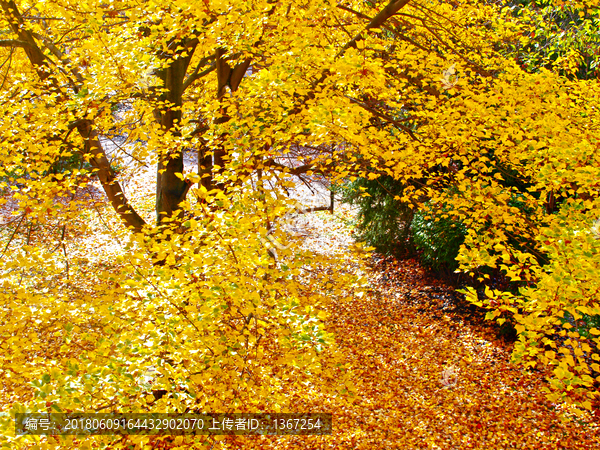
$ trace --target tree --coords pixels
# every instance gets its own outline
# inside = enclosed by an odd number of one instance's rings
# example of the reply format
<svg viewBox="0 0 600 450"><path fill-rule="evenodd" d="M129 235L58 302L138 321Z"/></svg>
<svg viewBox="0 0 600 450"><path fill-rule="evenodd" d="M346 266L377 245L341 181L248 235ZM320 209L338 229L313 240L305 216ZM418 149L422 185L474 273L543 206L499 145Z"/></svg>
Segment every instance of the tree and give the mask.
<svg viewBox="0 0 600 450"><path fill-rule="evenodd" d="M598 214L597 82L569 81L547 71L529 75L497 51L501 43L522 39L519 21L493 4L396 1L379 2L285 1L95 1L31 3L1 0L4 70L0 101L3 106L0 152L5 188L12 187L19 205L17 219L5 230L8 254L2 299L12 318L2 328L3 345L15 352L2 373L15 396L15 407L100 410L116 405L130 405L134 411L155 407L171 409L283 408L285 384L298 384L318 370L324 344L332 339L318 322L329 298L352 294L351 275L307 281L305 267L336 262L315 260L292 244L274 261L261 239L293 205L284 195L288 177L321 173L333 180L388 175L405 184L404 201L439 203L467 226L467 238L459 256L464 271L497 265L526 284L518 296L493 292L485 304L499 311L514 311L526 353L538 355L533 345L544 334L545 344L566 350L571 344L551 339L563 312L598 314L593 273L598 264L598 243L584 230ZM75 193L97 178L117 215L132 233L116 232L126 249L107 266L76 264L68 257L69 238L89 222ZM558 382L593 393L597 368L585 358L598 354L594 327L580 339L584 354L541 360L560 368ZM110 157L129 157L131 170L140 170L148 160L157 166L155 207L146 209L143 199L127 198L111 166ZM557 288L554 272L531 256L544 247L556 263L581 251L591 255L585 263L559 275L569 287L554 301L541 301ZM501 182L506 167L531 180L537 191L523 198L535 213L526 215L508 204L514 190ZM78 153L89 165L55 176L47 169L58 160ZM103 146L105 135L126 135L128 144L110 155ZM549 193L569 197L559 214L546 214ZM536 240L539 249L520 249L509 239L516 234ZM197 173L185 171L184 151L198 152ZM563 233L583 247L566 246ZM53 345L42 350L42 337ZM31 390L19 388L32 379Z"/></svg>
<svg viewBox="0 0 600 450"><path fill-rule="evenodd" d="M510 48L512 54L523 67L530 71L534 71L541 67L557 70L564 76L582 79L591 79L598 76L598 60L599 56L598 47L600 36L598 32L598 10L593 8L587 8L583 5L575 3L559 3L542 1L520 1L510 2L509 6L515 15L520 16L526 27L524 31L532 38L526 42L513 42Z"/></svg>

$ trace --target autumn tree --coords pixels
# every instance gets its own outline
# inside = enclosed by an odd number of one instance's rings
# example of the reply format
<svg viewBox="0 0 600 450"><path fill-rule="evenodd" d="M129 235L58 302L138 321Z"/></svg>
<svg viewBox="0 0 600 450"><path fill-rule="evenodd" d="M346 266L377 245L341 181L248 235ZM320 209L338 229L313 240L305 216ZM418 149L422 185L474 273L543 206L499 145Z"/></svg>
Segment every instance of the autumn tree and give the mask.
<svg viewBox="0 0 600 450"><path fill-rule="evenodd" d="M322 357L336 358L332 339L321 323L330 299L354 295L352 274L308 279L318 266L341 264L336 258L318 261L273 225L295 205L285 194L292 177L322 174L333 180L390 176L405 185L401 200L411 204L445 205L444 215L461 221L468 231L459 255L462 270L474 272L483 267L498 267L523 285L517 293L491 291L483 301L493 316L511 314L521 335L517 355L532 364L546 364L554 370L554 400L564 393L594 397L598 375L597 328L574 331L573 320L598 314L598 246L592 223L598 216L598 81L569 80L549 71L528 74L500 52L503 44L525 39L519 19L497 5L478 1L459 3L402 0L379 2L314 0L306 1L78 1L29 2L0 0L3 68L0 98L4 109L0 134L3 186L17 204L13 219L5 228L2 345L9 355L1 374L16 410L37 409L106 411L112 408L142 410L278 410L289 405L285 386L302 384L320 370ZM86 231L93 213L76 193L98 181L122 227L110 223L119 249L112 257L87 261L70 237ZM156 190L153 199L128 197L114 169L119 159L134 174L150 164L156 167ZM508 171L529 179L535 189L524 194L505 183ZM53 163L78 154L82 164L59 174L49 172ZM275 259L264 245L266 233L275 233L281 248ZM336 373L323 374L344 390L345 366L340 362ZM550 195L565 197L556 214L547 213ZM197 169L185 168L185 152L197 154ZM110 135L127 139L113 150L105 148ZM516 194L529 206L527 212L510 204ZM515 240L535 242L535 249L515 244ZM545 253L545 265L535 255Z"/></svg>

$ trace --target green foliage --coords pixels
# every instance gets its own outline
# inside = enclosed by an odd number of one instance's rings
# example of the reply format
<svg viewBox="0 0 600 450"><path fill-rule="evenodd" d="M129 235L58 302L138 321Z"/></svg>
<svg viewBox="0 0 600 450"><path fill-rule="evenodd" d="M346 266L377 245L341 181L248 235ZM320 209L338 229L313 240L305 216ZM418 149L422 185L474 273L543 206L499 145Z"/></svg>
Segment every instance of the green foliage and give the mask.
<svg viewBox="0 0 600 450"><path fill-rule="evenodd" d="M574 316L566 310L562 321L562 325L569 323L579 335L585 338L589 338L593 336L590 335L590 329L596 329L600 328L600 315L581 314L577 321Z"/></svg>
<svg viewBox="0 0 600 450"><path fill-rule="evenodd" d="M532 72L538 71L542 68L558 71L562 75L583 79L591 79L597 77L600 73L600 17L597 9L585 8L576 5L558 4L549 0L517 0L509 2L510 11L514 16L519 17L526 26L523 31L523 40L513 43L510 47L509 54L516 59L523 69Z"/></svg>
<svg viewBox="0 0 600 450"><path fill-rule="evenodd" d="M452 219L444 214L444 208L433 213L429 212L425 209L415 213L411 228L413 240L417 248L422 251L421 258L425 264L437 270L445 269L454 271L458 266L456 259L461 245L464 241L466 233L466 229L462 223ZM427 206L432 207L429 203Z"/></svg>
<svg viewBox="0 0 600 450"><path fill-rule="evenodd" d="M437 208L432 203L426 203L423 210L414 210L410 205L399 200L402 196L405 188L403 184L389 177L380 177L373 180L358 178L340 188L344 200L358 206L358 211L355 232L357 238L385 254L414 251L415 247L421 251L422 261L431 268L438 270L454 270L459 266L455 260L466 233L465 227L459 222L451 219L444 215L445 210Z"/></svg>
<svg viewBox="0 0 600 450"><path fill-rule="evenodd" d="M404 185L390 177L381 177L373 180L358 178L339 188L344 200L359 207L355 228L355 235L357 239L375 248L380 252L388 254L400 251L411 250L412 246L410 239L410 225L413 219L413 211L408 204L396 199L403 195Z"/></svg>
<svg viewBox="0 0 600 450"><path fill-rule="evenodd" d="M59 157L50 167L47 174L51 174L55 175L60 173L64 174L78 169L84 169L88 170L91 168L90 164L85 161L79 153L72 153L65 156Z"/></svg>

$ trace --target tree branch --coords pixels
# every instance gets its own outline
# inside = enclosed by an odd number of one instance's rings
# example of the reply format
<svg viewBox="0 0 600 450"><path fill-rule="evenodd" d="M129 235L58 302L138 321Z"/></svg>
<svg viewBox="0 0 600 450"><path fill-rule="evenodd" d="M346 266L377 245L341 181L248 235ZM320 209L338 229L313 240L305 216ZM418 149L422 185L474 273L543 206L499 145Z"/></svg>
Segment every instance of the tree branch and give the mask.
<svg viewBox="0 0 600 450"><path fill-rule="evenodd" d="M51 40L44 36L37 33L32 33L33 36L41 41L48 50L50 50L61 62L66 63L71 67L70 70L73 75L76 79L78 83L83 84L84 82L83 76L71 62L71 60L62 52L58 48ZM76 87L76 91L78 90Z"/></svg>
<svg viewBox="0 0 600 450"><path fill-rule="evenodd" d="M371 29L380 27L391 17L410 2L410 0L393 0L388 3L388 5L384 8L369 22L365 28L365 32ZM356 35L353 39L346 44L337 56L339 57L343 55L348 48L357 48L357 43L364 40L364 30Z"/></svg>
<svg viewBox="0 0 600 450"><path fill-rule="evenodd" d="M29 47L29 43L28 43L24 41L14 39L11 39L7 40L0 40L0 47L18 48L22 48Z"/></svg>
<svg viewBox="0 0 600 450"><path fill-rule="evenodd" d="M140 232L146 223L129 204L120 185L116 180L107 158L105 151L99 140L97 131L93 128L91 120L80 120L73 124L85 142L86 152L91 157L90 161L114 209L125 223L136 232ZM46 57L39 47L32 33L24 27L24 21L14 1L0 0L0 6L4 11L5 17L14 33L27 44L24 48L30 62L35 69L41 81L50 79L52 87L63 101L68 99L50 70Z"/></svg>
<svg viewBox="0 0 600 450"><path fill-rule="evenodd" d="M420 141L416 136L412 130L401 123L397 120L392 117L373 108L358 100L351 97L346 96L350 101L360 106L364 109L370 112L374 115L383 119L404 131L410 135L413 140Z"/></svg>
<svg viewBox="0 0 600 450"><path fill-rule="evenodd" d="M340 58L349 48L357 48L357 43L364 39L363 32L371 29L380 27L390 18L402 8L408 4L410 0L391 0L385 8L380 11L367 25L363 31L358 34L345 45L336 56L336 58ZM299 103L290 110L290 116L299 113L304 105L307 101L315 98L315 94L314 92L317 86L321 85L331 74L330 69L325 69L319 78L313 82L310 91L302 96L301 97Z"/></svg>
<svg viewBox="0 0 600 450"><path fill-rule="evenodd" d="M216 55L211 55L211 56L203 58L199 61L194 70L186 79L183 84L183 92L195 81L203 77L211 72L217 68L215 63L212 64L206 69L201 72L200 71L209 61L214 59Z"/></svg>

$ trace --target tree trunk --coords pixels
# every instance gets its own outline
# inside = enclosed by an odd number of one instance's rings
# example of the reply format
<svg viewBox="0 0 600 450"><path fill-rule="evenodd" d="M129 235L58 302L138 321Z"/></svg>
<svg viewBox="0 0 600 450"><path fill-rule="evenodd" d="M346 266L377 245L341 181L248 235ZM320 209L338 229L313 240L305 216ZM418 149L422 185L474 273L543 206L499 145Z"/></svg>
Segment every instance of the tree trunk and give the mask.
<svg viewBox="0 0 600 450"><path fill-rule="evenodd" d="M112 206L126 224L135 232L140 232L145 224L145 222L128 202L120 185L115 178L114 173L107 158L104 150L98 138L98 134L90 120L82 120L75 123L77 130L85 142L84 152L91 155L90 163L94 168L104 190ZM24 27L24 21L14 1L0 1L0 5L5 12L5 16L13 32L18 35L20 43L32 65L35 69L41 81L51 80L52 89L64 100L66 97L53 76L52 70L47 62L47 58L39 47L31 32ZM73 84L73 88L77 93L80 87Z"/></svg>
<svg viewBox="0 0 600 450"><path fill-rule="evenodd" d="M96 169L96 173L112 206L129 228L136 232L141 232L143 227L146 223L132 207L128 202L119 183L116 181L114 173L98 138L98 133L92 126L91 121L85 121L77 127L80 134L85 140L85 149L86 153L91 155L90 163Z"/></svg>
<svg viewBox="0 0 600 450"><path fill-rule="evenodd" d="M225 57L226 50L220 47L216 52L216 63L218 87L217 88L217 97L220 101L227 92L227 87L231 92L235 92L238 88L250 64L251 60L247 59L237 64L232 69L229 65ZM222 139L218 146L214 151L214 166L217 166L217 174L223 173L227 158L227 150L224 144L225 135L222 135ZM228 122L230 119L225 107L221 107L220 116L215 120L215 124L222 124ZM215 187L223 190L225 186L221 183L217 183Z"/></svg>
<svg viewBox="0 0 600 450"><path fill-rule="evenodd" d="M179 209L179 205L185 198L190 187L190 182L181 179L175 174L182 174L184 170L184 163L183 158L184 148L175 148L162 152L157 168L156 203L157 224L163 223L165 219L172 218L175 212ZM176 136L180 135L177 127L180 123L182 115L181 111L184 79L195 45L190 49L183 49L189 53L183 58L180 54L177 59L173 59L170 65L165 69L156 72L161 79L164 87L167 91L161 96L160 100L168 104L165 110L159 112L159 121L163 131L169 131Z"/></svg>

